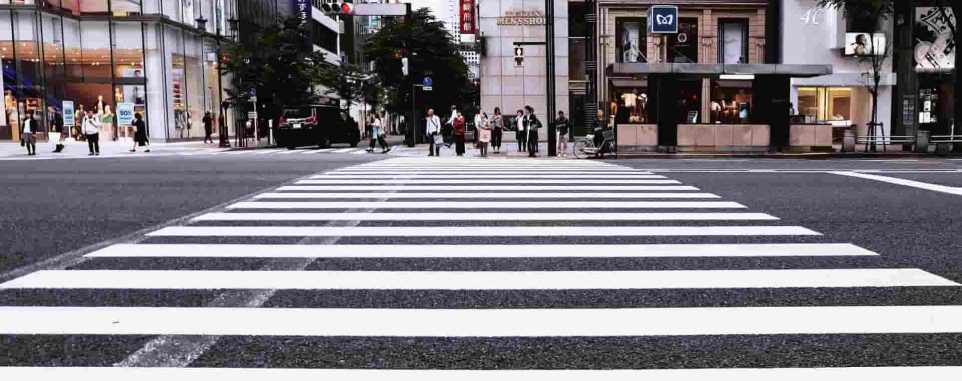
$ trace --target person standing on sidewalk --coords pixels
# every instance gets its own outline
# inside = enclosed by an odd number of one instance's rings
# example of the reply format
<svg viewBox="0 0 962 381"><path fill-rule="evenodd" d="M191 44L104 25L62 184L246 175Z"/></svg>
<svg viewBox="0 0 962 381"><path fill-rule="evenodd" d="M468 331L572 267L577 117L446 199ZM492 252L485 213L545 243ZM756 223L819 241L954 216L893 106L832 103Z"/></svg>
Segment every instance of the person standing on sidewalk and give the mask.
<svg viewBox="0 0 962 381"><path fill-rule="evenodd" d="M209 110L205 115L203 121L205 132L204 144L208 143L213 144L212 134L213 130L213 124L214 122L212 114Z"/></svg>
<svg viewBox="0 0 962 381"><path fill-rule="evenodd" d="M130 152L136 152L136 147L139 146L147 147L144 152L150 152L149 145L148 135L145 123L144 123L142 115L139 113L135 113L135 121L133 122L134 132L134 144Z"/></svg>
<svg viewBox="0 0 962 381"><path fill-rule="evenodd" d="M29 156L36 156L36 139L35 134L38 130L38 124L34 118L34 110L27 110L21 126L20 136L22 145L26 147Z"/></svg>
<svg viewBox="0 0 962 381"><path fill-rule="evenodd" d="M481 113L482 117L480 118L480 122L477 128L478 128L478 147L480 151L480 157L487 157L488 149L489 142L491 141L491 121L488 117L486 113Z"/></svg>
<svg viewBox="0 0 962 381"><path fill-rule="evenodd" d="M524 152L526 149L526 138L524 118L524 110L518 110L514 122L516 129L516 138L518 145L518 152Z"/></svg>
<svg viewBox="0 0 962 381"><path fill-rule="evenodd" d="M495 106L494 112L494 116L489 123L491 128L491 145L494 150L495 155L496 154L500 153L500 148L501 146L504 128L504 123L500 108Z"/></svg>
<svg viewBox="0 0 962 381"><path fill-rule="evenodd" d="M465 118L459 113L455 119L453 125L454 128L453 131L456 147L456 152L457 156L463 156L465 152L465 146L466 124Z"/></svg>
<svg viewBox="0 0 962 381"><path fill-rule="evenodd" d="M88 143L89 152L88 156L92 156L97 155L98 157L100 153L99 140L99 130L101 126L100 118L97 117L92 110L88 110L82 122L82 130L86 140Z"/></svg>
<svg viewBox="0 0 962 381"><path fill-rule="evenodd" d="M63 151L66 134L63 117L51 106L47 108L49 117L48 125L51 132L49 140L56 145L53 153L59 153Z"/></svg>
<svg viewBox="0 0 962 381"><path fill-rule="evenodd" d="M441 122L439 117L435 115L433 109L429 109L427 112L425 131L429 142L429 156L439 156L440 148L441 144L438 144L438 140L437 138L441 132Z"/></svg>
<svg viewBox="0 0 962 381"><path fill-rule="evenodd" d="M454 123L457 118L459 114L455 105L451 105L451 113L449 118L444 126L447 131L442 131L442 135L447 139L449 138L453 138ZM446 146L450 147L452 140L446 140Z"/></svg>
<svg viewBox="0 0 962 381"><path fill-rule="evenodd" d="M542 125L535 115L534 110L531 106L525 106L526 114L524 120L527 133L527 147L529 157L535 157L538 150L538 131L542 126Z"/></svg>
<svg viewBox="0 0 962 381"><path fill-rule="evenodd" d="M555 121L556 131L557 129L557 156L567 157L568 144L569 122L565 116L563 111L559 111L558 116Z"/></svg>

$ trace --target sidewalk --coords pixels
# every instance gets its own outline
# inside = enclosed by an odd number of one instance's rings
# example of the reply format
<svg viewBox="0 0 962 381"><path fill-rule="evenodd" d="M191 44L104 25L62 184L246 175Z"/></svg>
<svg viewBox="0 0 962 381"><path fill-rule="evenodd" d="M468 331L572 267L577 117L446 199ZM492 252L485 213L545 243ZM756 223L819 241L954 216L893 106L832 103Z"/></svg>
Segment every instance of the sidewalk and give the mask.
<svg viewBox="0 0 962 381"><path fill-rule="evenodd" d="M495 154L493 150L489 146L489 152L488 157L495 158L528 158L528 152L518 152L517 143L512 141L510 145L506 142L502 145L500 154ZM397 146L391 153L397 156L411 157L428 156L429 144L419 144L414 147L408 147L403 145ZM539 146L538 158L559 160L566 159L575 159L569 152L568 157L551 157L547 156L547 143L541 142ZM481 158L478 149L474 148L472 143L466 141L464 158ZM440 151L440 157L457 157L453 143L450 147L443 147Z"/></svg>
<svg viewBox="0 0 962 381"><path fill-rule="evenodd" d="M37 158L48 157L88 157L89 150L86 142L78 142L72 139L68 139L64 142L65 148L62 153L53 153L55 144L47 142L37 142ZM165 154L196 151L201 150L215 150L219 149L216 143L212 144L203 144L202 142L191 141L187 142L161 143L153 144L149 147L137 147L137 154L145 154L145 148L149 148L152 153L161 153ZM119 141L100 141L101 156L135 155L129 151L133 145L132 141L117 140ZM0 158L21 157L27 157L26 148L21 146L19 142L2 142L0 146Z"/></svg>

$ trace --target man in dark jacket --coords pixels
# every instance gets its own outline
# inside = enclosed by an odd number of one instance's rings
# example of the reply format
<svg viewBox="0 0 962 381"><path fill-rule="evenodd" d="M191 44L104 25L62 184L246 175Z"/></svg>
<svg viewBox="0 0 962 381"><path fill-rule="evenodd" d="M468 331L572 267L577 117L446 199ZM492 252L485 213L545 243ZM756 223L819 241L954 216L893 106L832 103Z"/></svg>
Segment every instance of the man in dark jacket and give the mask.
<svg viewBox="0 0 962 381"><path fill-rule="evenodd" d="M527 149L529 157L536 157L536 153L538 149L538 138L539 140L538 131L542 126L542 125L535 115L534 110L531 106L525 106L524 111L525 109L524 123L526 135Z"/></svg>
<svg viewBox="0 0 962 381"><path fill-rule="evenodd" d="M564 111L559 111L555 123L557 134L557 156L567 156L569 125L569 120L565 116Z"/></svg>

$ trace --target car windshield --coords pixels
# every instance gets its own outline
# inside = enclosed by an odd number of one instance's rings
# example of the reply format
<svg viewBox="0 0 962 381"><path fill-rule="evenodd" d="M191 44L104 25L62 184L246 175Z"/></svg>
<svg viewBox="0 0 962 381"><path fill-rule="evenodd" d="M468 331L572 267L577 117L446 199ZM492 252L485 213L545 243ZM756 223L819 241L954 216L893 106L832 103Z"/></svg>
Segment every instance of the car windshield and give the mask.
<svg viewBox="0 0 962 381"><path fill-rule="evenodd" d="M311 110L308 108L304 108L300 109L285 109L283 113L283 117L290 119L300 119L307 118L311 116Z"/></svg>

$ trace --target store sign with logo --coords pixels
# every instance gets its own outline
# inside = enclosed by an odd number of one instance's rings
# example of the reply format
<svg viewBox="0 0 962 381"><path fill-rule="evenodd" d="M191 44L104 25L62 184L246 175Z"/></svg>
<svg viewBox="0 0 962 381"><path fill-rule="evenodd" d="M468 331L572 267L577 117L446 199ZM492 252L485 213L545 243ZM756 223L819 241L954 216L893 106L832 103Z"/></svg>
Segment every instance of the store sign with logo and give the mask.
<svg viewBox="0 0 962 381"><path fill-rule="evenodd" d="M678 11L677 6L668 6L656 5L650 7L647 14L648 20L648 34L673 34L678 33L679 24Z"/></svg>
<svg viewBox="0 0 962 381"><path fill-rule="evenodd" d="M504 16L497 18L497 24L500 25L510 26L519 25L546 25L546 19L543 12L539 10L532 10L530 11L511 11L505 12Z"/></svg>
<svg viewBox="0 0 962 381"><path fill-rule="evenodd" d="M472 35L476 33L475 12L475 0L460 0L460 33L463 35Z"/></svg>

